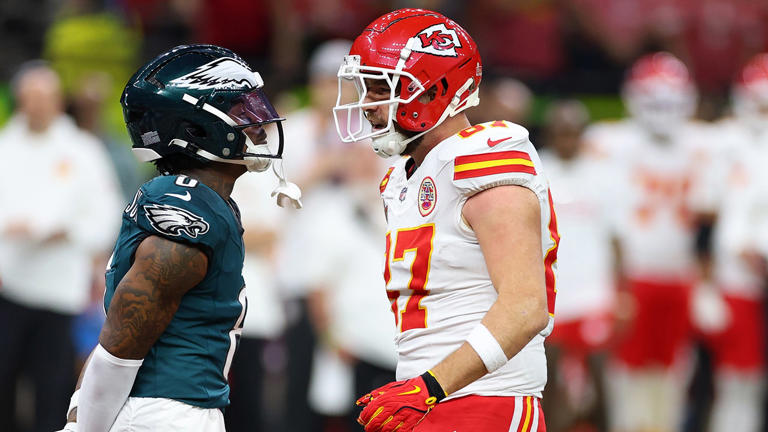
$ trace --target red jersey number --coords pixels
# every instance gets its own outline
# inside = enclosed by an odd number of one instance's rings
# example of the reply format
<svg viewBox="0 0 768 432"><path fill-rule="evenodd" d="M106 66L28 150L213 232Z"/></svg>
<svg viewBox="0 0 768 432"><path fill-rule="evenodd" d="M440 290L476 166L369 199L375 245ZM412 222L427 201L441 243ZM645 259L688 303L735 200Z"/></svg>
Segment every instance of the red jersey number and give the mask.
<svg viewBox="0 0 768 432"><path fill-rule="evenodd" d="M420 304L422 299L429 293L426 287L429 275L434 234L435 229L434 224L427 224L417 227L398 230L396 234L393 254L390 253L392 248L392 235L388 233L386 239L386 257L384 273L385 283L388 287L391 280L390 255L393 264L404 260L407 254L413 254L413 259L410 269L410 280L407 287L411 292L403 310L398 310L397 298L402 294L400 290L387 290L387 294L392 306L392 310L395 316L395 324L400 326L400 331L427 327L427 309Z"/></svg>

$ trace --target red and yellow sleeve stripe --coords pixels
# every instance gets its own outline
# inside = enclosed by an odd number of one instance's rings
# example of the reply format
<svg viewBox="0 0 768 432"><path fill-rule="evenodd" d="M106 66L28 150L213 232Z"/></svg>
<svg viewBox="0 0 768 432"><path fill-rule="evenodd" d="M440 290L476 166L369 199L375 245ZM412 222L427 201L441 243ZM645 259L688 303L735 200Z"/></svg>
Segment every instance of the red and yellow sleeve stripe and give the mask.
<svg viewBox="0 0 768 432"><path fill-rule="evenodd" d="M536 173L534 165L529 156L526 152L518 151L504 151L502 152L496 152L462 156L457 157L454 162L454 180L464 179L504 173L525 173L535 175Z"/></svg>
<svg viewBox="0 0 768 432"><path fill-rule="evenodd" d="M384 177L380 183L380 193L383 193L389 181L389 179L395 167L393 166L394 167L390 167Z"/></svg>

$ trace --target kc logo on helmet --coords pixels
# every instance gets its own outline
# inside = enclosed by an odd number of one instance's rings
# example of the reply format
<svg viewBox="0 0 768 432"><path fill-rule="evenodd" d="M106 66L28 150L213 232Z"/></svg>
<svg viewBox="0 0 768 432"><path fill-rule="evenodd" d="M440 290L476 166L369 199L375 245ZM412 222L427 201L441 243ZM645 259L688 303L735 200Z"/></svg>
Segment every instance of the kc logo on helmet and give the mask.
<svg viewBox="0 0 768 432"><path fill-rule="evenodd" d="M425 53L440 56L453 57L457 57L456 48L461 48L462 46L456 31L448 28L444 24L440 23L431 26L423 30L416 35L418 42L412 51Z"/></svg>

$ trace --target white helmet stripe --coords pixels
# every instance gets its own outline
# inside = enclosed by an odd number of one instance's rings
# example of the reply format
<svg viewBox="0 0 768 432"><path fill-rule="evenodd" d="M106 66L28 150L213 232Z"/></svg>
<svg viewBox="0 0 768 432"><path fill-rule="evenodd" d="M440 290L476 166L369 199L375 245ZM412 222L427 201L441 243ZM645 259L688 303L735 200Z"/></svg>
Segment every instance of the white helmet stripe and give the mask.
<svg viewBox="0 0 768 432"><path fill-rule="evenodd" d="M202 109L216 116L222 120L230 126L235 127L237 126L237 123L225 113L210 105L204 102ZM182 98L185 101L193 105L198 105L198 99L188 94L184 94Z"/></svg>

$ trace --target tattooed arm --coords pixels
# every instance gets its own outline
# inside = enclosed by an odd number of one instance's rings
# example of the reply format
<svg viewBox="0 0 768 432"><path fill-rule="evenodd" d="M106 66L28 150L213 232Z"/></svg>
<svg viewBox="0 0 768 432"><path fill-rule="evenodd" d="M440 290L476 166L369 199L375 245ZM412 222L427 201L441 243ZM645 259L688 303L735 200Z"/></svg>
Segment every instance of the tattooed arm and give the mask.
<svg viewBox="0 0 768 432"><path fill-rule="evenodd" d="M137 248L133 265L120 282L110 303L106 320L99 337L99 342L108 352L117 357L125 359L142 359L163 332L173 317L184 294L190 289L202 281L207 271L207 256L197 248L171 241L155 236L149 236Z"/></svg>
<svg viewBox="0 0 768 432"><path fill-rule="evenodd" d="M163 332L172 319L184 295L203 280L207 271L207 256L197 248L151 235L140 243L136 251L134 263L119 283L110 304L106 321L99 336L99 344L93 352L81 378L82 386L76 421L83 431L108 431L129 394L142 360Z"/></svg>

